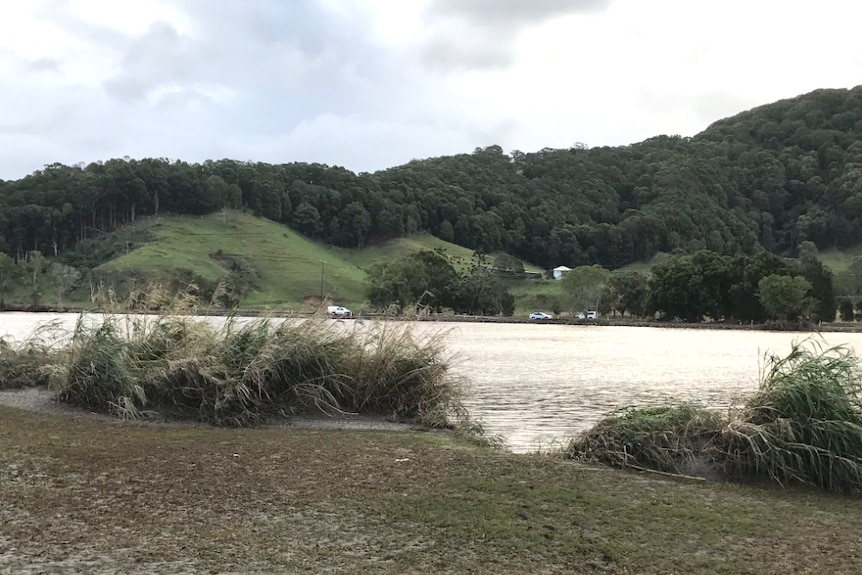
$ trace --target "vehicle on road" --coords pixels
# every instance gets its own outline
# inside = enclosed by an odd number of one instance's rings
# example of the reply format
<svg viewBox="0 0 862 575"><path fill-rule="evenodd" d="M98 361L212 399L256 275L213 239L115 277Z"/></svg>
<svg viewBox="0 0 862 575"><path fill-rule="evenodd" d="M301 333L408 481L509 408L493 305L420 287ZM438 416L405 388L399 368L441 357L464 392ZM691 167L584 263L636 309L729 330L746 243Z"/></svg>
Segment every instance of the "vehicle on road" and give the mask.
<svg viewBox="0 0 862 575"><path fill-rule="evenodd" d="M328 306L328 312L332 318L347 318L352 317L352 310L348 309L341 306Z"/></svg>
<svg viewBox="0 0 862 575"><path fill-rule="evenodd" d="M597 311L586 311L588 312L583 312L578 314L578 319L585 320L583 319L593 320L597 319L599 315Z"/></svg>
<svg viewBox="0 0 862 575"><path fill-rule="evenodd" d="M553 316L543 312L535 312L530 314L529 319L534 320L538 320L553 319Z"/></svg>

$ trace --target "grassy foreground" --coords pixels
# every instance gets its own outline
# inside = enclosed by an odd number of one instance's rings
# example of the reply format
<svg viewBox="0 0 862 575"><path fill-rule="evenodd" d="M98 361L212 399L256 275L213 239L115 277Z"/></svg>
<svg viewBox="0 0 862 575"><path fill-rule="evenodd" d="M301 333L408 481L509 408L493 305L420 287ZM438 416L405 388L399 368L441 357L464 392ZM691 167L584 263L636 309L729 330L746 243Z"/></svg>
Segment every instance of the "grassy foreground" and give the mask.
<svg viewBox="0 0 862 575"><path fill-rule="evenodd" d="M160 426L132 424L81 416L41 415L0 406L0 573L393 573L856 573L859 567L862 501L854 498L701 482L688 482L591 466L547 456L512 455L469 446L436 434Z"/></svg>

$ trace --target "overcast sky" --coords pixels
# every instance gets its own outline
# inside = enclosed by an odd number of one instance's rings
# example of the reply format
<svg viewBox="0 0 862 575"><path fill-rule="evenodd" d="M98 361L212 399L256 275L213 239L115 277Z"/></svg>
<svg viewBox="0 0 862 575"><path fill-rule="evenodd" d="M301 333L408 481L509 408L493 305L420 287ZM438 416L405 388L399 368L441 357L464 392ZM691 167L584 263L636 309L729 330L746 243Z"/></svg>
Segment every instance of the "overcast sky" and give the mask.
<svg viewBox="0 0 862 575"><path fill-rule="evenodd" d="M197 161L226 158L271 162L311 161L343 166L355 171L373 171L420 158L472 151L476 146L501 145L505 151L568 147L578 141L590 146L630 144L658 134L694 135L716 120L750 108L820 88L849 88L862 82L862 44L857 39L862 3L846 0L454 0L31 0L4 3L0 23L0 179L17 179L54 161L69 164L121 157L159 157Z"/></svg>

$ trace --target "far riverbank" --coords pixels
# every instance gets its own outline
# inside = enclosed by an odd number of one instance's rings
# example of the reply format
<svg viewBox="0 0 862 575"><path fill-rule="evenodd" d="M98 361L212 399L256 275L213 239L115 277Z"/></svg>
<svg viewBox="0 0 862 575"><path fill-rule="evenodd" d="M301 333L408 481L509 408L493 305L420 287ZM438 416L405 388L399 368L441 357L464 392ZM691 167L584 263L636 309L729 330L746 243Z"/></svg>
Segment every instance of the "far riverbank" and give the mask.
<svg viewBox="0 0 862 575"><path fill-rule="evenodd" d="M603 317L596 320L583 320L567 317L563 317L545 320L532 320L526 317L484 316L474 316L450 313L430 314L412 314L394 315L360 311L354 317L345 319L363 319L374 320L473 323L528 324L595 326L640 327L671 329L722 330L743 330L789 332L826 333L862 333L862 322L770 322L764 323L724 322L690 322L649 320L619 317ZM34 307L8 304L0 312L35 313L119 313L127 314L144 313L161 313L157 310L150 312L122 311L116 312L78 307ZM235 310L234 315L245 317L311 317L318 312L302 311L258 310L241 310ZM227 310L195 309L192 315L223 317L231 315Z"/></svg>

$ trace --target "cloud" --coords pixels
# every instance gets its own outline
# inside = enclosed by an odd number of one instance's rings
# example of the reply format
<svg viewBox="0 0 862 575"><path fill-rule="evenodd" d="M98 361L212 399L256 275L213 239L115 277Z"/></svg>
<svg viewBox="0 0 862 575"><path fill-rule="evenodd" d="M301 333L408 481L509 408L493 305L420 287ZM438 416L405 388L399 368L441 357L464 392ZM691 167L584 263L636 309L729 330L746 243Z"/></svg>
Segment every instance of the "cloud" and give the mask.
<svg viewBox="0 0 862 575"><path fill-rule="evenodd" d="M426 9L431 16L463 18L476 27L500 27L510 29L538 23L557 16L603 10L610 5L611 0L446 0L432 0Z"/></svg>
<svg viewBox="0 0 862 575"><path fill-rule="evenodd" d="M57 72L60 68L60 63L58 59L45 57L43 58L37 58L26 63L26 71L37 73L44 72Z"/></svg>
<svg viewBox="0 0 862 575"><path fill-rule="evenodd" d="M821 87L850 87L862 76L862 62L853 31L862 10L841 0L825 0L823 11L766 0L755 5L736 0L720 11L682 0L414 0L248 0L214 3L210 0L34 0L9 4L7 17L0 20L0 178L19 177L48 163L150 156L198 161L226 157L273 162L318 161L369 172L421 157L466 152L493 144L526 151L584 141L592 146L626 144L661 133L692 135L724 115ZM807 42L787 42L795 34Z"/></svg>
<svg viewBox="0 0 862 575"><path fill-rule="evenodd" d="M540 24L555 17L605 10L611 4L610 0L431 0L425 11L430 23L434 25L434 31L428 41L423 54L423 61L429 68L439 71L451 71L477 69L482 70L505 69L514 62L516 55L516 40L520 30Z"/></svg>

